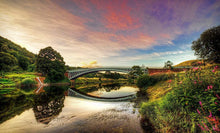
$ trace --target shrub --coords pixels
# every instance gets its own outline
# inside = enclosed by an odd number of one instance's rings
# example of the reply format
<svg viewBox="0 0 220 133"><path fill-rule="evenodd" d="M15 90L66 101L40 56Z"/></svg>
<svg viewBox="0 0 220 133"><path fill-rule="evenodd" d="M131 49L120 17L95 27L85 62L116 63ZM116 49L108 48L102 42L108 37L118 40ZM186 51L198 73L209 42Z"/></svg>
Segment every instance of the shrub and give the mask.
<svg viewBox="0 0 220 133"><path fill-rule="evenodd" d="M151 85L150 80L150 76L148 74L144 74L144 75L139 76L137 80L137 86L140 88Z"/></svg>
<svg viewBox="0 0 220 133"><path fill-rule="evenodd" d="M179 77L175 79L175 86L172 91L167 94L161 99L159 101L146 103L142 104L140 111L142 115L147 116L153 124L157 127L160 132L175 132L179 131L184 132L197 132L201 131L208 132L220 132L220 124L219 120L220 114L220 73L217 69L217 66L213 69L208 69L194 68L186 73L183 77Z"/></svg>
<svg viewBox="0 0 220 133"><path fill-rule="evenodd" d="M26 78L22 80L21 83L22 86L30 86L36 84L36 81L34 79L28 78Z"/></svg>
<svg viewBox="0 0 220 133"><path fill-rule="evenodd" d="M164 81L170 79L172 79L176 76L172 73L168 74L158 74L150 76L147 74L142 75L138 77L137 82L137 86L140 88L147 87L155 84L161 81Z"/></svg>
<svg viewBox="0 0 220 133"><path fill-rule="evenodd" d="M48 73L47 77L46 78L51 82L55 82L63 80L65 78L63 73L54 69L51 69Z"/></svg>

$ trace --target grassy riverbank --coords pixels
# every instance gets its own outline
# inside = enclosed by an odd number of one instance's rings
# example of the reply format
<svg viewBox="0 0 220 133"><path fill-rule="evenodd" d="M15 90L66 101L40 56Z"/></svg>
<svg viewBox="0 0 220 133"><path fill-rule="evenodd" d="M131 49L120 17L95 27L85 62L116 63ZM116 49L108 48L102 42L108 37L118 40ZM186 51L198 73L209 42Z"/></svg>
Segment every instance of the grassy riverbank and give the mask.
<svg viewBox="0 0 220 133"><path fill-rule="evenodd" d="M102 78L101 79L96 77L92 78L78 77L80 78L75 79L75 82L73 83L77 84L81 84L96 83L105 83L109 82L113 83L116 82L127 81L127 79L116 79Z"/></svg>
<svg viewBox="0 0 220 133"><path fill-rule="evenodd" d="M37 77L36 73L30 72L19 73L15 73L9 72L11 73L6 73L1 76L0 79L0 94L3 95L13 95L18 94L21 90L17 88L20 88L22 84L23 85L28 85L30 88L30 85L36 84L35 78ZM25 91L27 91L26 89Z"/></svg>
<svg viewBox="0 0 220 133"><path fill-rule="evenodd" d="M211 69L203 68L195 68L185 73L180 73L176 74L174 79L165 81L160 81L152 86L147 87L146 92L150 101L142 103L140 110L143 118L149 119L151 124L154 125L154 129L158 132L212 132L216 132L220 131L220 125L219 121L220 115L220 73L216 67Z"/></svg>
<svg viewBox="0 0 220 133"><path fill-rule="evenodd" d="M16 87L14 86L19 85L22 81L22 80L27 78L33 80L37 77L36 73L30 72L26 72L22 73L7 73L3 74L0 78L0 88L5 87Z"/></svg>

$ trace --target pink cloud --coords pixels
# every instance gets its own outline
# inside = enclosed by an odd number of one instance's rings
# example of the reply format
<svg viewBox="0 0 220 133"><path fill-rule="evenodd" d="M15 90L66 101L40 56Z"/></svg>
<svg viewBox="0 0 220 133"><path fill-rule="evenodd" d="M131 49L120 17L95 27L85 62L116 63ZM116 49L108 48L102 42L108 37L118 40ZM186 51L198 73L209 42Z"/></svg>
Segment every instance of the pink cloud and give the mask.
<svg viewBox="0 0 220 133"><path fill-rule="evenodd" d="M135 22L137 22L134 17L133 19L128 13L120 14L119 14L115 12L112 12L108 13L105 17L105 21L106 19L105 24L106 28L114 30L125 30L134 29L140 27L140 23L139 25Z"/></svg>
<svg viewBox="0 0 220 133"><path fill-rule="evenodd" d="M196 31L200 30L208 24L212 25L220 12L216 12L220 4L219 3L209 7L200 9L204 2L200 1L194 1L189 3L170 0L163 2L152 0L143 1L123 0L76 0L65 2L67 1L61 1L57 2L48 0L39 1L19 0L15 2L9 1L4 1L0 2L0 29L0 34L3 36L24 46L30 50L36 53L42 48L51 45L62 54L69 64L76 64L81 60L85 61L94 60L100 61L98 59L115 56L120 56L121 52L136 49L149 49L157 45L170 45L175 38L183 33ZM210 16L206 15L210 12Z"/></svg>

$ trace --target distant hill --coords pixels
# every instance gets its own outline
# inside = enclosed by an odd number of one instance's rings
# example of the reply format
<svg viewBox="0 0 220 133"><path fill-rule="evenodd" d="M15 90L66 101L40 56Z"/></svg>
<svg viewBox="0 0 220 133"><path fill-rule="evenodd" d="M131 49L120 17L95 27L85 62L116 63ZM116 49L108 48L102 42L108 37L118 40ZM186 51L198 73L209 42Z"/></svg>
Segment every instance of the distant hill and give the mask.
<svg viewBox="0 0 220 133"><path fill-rule="evenodd" d="M0 36L0 71L9 71L14 70L12 71L21 70L28 70L28 69L32 64L32 68L36 58L36 55L24 48L5 38Z"/></svg>
<svg viewBox="0 0 220 133"><path fill-rule="evenodd" d="M196 63L200 61L201 60L187 60L189 61L185 61L178 64L173 67L184 67L191 66L195 66Z"/></svg>

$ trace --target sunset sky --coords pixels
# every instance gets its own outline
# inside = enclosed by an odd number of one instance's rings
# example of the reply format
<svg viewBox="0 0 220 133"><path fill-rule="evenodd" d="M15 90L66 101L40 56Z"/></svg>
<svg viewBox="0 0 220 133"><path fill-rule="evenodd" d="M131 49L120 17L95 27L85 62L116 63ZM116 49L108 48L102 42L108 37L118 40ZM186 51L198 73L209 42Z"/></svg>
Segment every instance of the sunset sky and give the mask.
<svg viewBox="0 0 220 133"><path fill-rule="evenodd" d="M195 59L194 53L191 49L191 43L198 38L203 31L214 26L220 25L220 0L0 0L0 35L18 44L36 54L43 48L50 46L62 54L67 65L76 66L89 65L91 63L101 66L123 66L144 65L150 67L162 67L165 61L169 60L176 64L186 60Z"/></svg>

